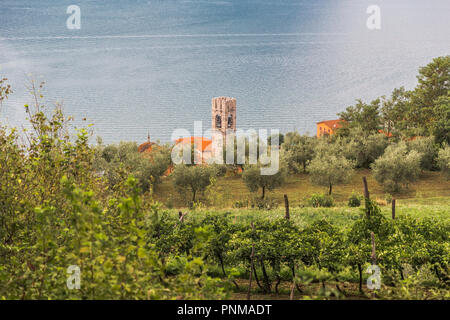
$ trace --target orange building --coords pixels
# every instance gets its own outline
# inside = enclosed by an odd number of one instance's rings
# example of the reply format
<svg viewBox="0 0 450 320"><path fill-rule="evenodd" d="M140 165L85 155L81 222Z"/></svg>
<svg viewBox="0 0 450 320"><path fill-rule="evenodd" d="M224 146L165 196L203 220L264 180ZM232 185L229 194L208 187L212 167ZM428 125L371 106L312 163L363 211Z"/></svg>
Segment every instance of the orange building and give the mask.
<svg viewBox="0 0 450 320"><path fill-rule="evenodd" d="M317 123L317 137L319 138L325 135L330 136L328 135L333 135L338 128L342 127L342 124L346 121L344 120L339 119L337 120L332 120L322 121Z"/></svg>
<svg viewBox="0 0 450 320"><path fill-rule="evenodd" d="M177 145L186 145L193 146L194 148L194 152L197 159L201 159L201 163L206 163L206 162L212 155L212 140L204 137L196 137L192 136L190 137L180 138L175 141L176 146Z"/></svg>

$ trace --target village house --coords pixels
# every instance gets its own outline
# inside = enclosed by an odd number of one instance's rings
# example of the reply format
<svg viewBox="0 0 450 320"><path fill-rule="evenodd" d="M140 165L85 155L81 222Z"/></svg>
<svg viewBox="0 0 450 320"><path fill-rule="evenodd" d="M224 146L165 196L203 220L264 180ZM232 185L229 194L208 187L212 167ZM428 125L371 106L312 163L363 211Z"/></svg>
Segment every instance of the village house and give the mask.
<svg viewBox="0 0 450 320"><path fill-rule="evenodd" d="M317 123L317 137L319 138L323 136L329 136L334 134L339 127L340 129L345 122L345 120L337 119L339 120L330 120L322 121Z"/></svg>
<svg viewBox="0 0 450 320"><path fill-rule="evenodd" d="M319 138L323 136L330 136L336 133L337 129L341 128L346 122L347 121L340 119L336 119L338 120L330 120L322 121L317 123L317 137ZM378 132L384 134L389 138L393 136L392 132L387 132L379 128Z"/></svg>

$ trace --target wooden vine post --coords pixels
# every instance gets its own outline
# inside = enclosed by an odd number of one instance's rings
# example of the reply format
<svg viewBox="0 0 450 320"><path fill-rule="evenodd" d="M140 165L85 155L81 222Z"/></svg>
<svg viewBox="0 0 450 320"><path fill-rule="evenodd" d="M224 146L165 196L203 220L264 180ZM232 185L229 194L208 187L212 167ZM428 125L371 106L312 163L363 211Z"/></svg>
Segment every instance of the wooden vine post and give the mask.
<svg viewBox="0 0 450 320"><path fill-rule="evenodd" d="M290 220L289 206L289 202L287 194L284 194L285 210L285 218L286 220Z"/></svg>
<svg viewBox="0 0 450 320"><path fill-rule="evenodd" d="M377 257L376 259L376 254L375 237L374 232L371 232L372 251L371 257L372 263L372 265L376 265Z"/></svg>
<svg viewBox="0 0 450 320"><path fill-rule="evenodd" d="M247 300L250 300L251 292L252 281L252 277L254 265L254 256L255 250L254 243L252 240L252 247L250 259L250 270L249 281L249 285L247 295ZM252 221L251 225L253 232L255 229L255 227L253 222Z"/></svg>
<svg viewBox="0 0 450 320"><path fill-rule="evenodd" d="M371 232L371 236L372 250L371 259L373 267L374 266L376 266L377 259L376 255L376 251L375 238L374 232ZM373 298L376 298L375 291L372 294Z"/></svg>
<svg viewBox="0 0 450 320"><path fill-rule="evenodd" d="M392 219L395 219L396 200L394 197L392 200Z"/></svg>
<svg viewBox="0 0 450 320"><path fill-rule="evenodd" d="M369 209L370 194L369 193L367 181L366 177L363 177L364 193L365 203L365 207L366 215L368 218L370 214Z"/></svg>

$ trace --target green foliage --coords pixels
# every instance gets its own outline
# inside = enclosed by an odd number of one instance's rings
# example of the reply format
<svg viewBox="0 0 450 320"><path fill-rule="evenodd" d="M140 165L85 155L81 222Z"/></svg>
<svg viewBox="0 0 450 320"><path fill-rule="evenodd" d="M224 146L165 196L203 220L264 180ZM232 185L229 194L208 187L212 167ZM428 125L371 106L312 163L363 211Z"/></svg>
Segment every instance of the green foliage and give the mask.
<svg viewBox="0 0 450 320"><path fill-rule="evenodd" d="M448 145L444 146L440 151L439 149L438 158L438 164L442 172L446 175L449 180L450 178L450 146Z"/></svg>
<svg viewBox="0 0 450 320"><path fill-rule="evenodd" d="M213 179L217 174L216 170L212 167L204 166L202 165L192 166L181 164L176 166L172 174L174 183L175 186L180 193L186 192L186 190L190 190L192 194L192 202L195 202L197 193L205 191L207 187L211 184L211 179Z"/></svg>
<svg viewBox="0 0 450 320"><path fill-rule="evenodd" d="M353 192L348 201L348 206L351 207L359 207L361 205L361 201L363 197L361 195L357 195L357 194Z"/></svg>
<svg viewBox="0 0 450 320"><path fill-rule="evenodd" d="M139 181L139 186L144 192L149 190L151 186L155 186L161 182L161 177L167 170L171 164L171 160L170 149L166 146L153 146L151 153L139 153L137 144L133 142L122 142L117 145L97 146L94 168L98 173L106 178L111 189L117 189L121 187L121 183L125 180L127 176L132 175L136 177Z"/></svg>
<svg viewBox="0 0 450 320"><path fill-rule="evenodd" d="M282 148L285 153L285 157L288 167L291 172L297 173L301 171L306 172L306 167L309 161L312 160L315 154L315 147L317 143L317 139L306 135L301 135L296 132L288 132L285 137L285 141L282 146Z"/></svg>
<svg viewBox="0 0 450 320"><path fill-rule="evenodd" d="M278 187L282 185L285 181L286 173L286 168L281 164L279 169L275 174L271 175L267 175L261 174L261 165L247 165L242 175L243 180L248 188L252 192L256 192L261 188L262 192L261 199L265 198L265 190L273 190Z"/></svg>
<svg viewBox="0 0 450 320"><path fill-rule="evenodd" d="M281 145L285 142L284 141L285 138L283 134L279 133L278 136L278 145L282 146ZM267 145L270 146L272 145L272 140L275 140L277 136L278 135L270 135L272 136L268 137L267 141Z"/></svg>
<svg viewBox="0 0 450 320"><path fill-rule="evenodd" d="M323 194L313 194L308 200L308 204L313 207L317 208L318 207L331 207L334 205L334 201L332 196Z"/></svg>
<svg viewBox="0 0 450 320"><path fill-rule="evenodd" d="M381 126L383 131L387 135L399 136L402 132L406 132L410 125L407 120L405 116L409 109L409 101L410 93L405 90L404 87L400 87L393 90L390 98L381 97L381 101L382 105L380 110Z"/></svg>
<svg viewBox="0 0 450 320"><path fill-rule="evenodd" d="M238 200L240 201L236 201L233 205L233 208L247 208L249 204L249 201L247 200Z"/></svg>
<svg viewBox="0 0 450 320"><path fill-rule="evenodd" d="M263 199L259 197L253 197L253 198L250 203L250 207L252 208L256 208L262 210L269 210L276 209L278 206L278 202L274 199L272 199L268 197L263 198Z"/></svg>
<svg viewBox="0 0 450 320"><path fill-rule="evenodd" d="M419 69L418 84L411 94L411 102L408 117L412 125L416 126L418 135L430 134L435 127L435 123L438 119L436 116L440 113L441 97L448 97L450 90L450 56L444 56L433 59L433 61L426 66Z"/></svg>
<svg viewBox="0 0 450 320"><path fill-rule="evenodd" d="M365 134L361 128L356 128L351 130L349 136L340 140L338 139L335 143L342 145L342 152L346 158L354 161L357 168L369 168L372 163L383 154L388 144L388 140L384 134L377 133L369 134Z"/></svg>
<svg viewBox="0 0 450 320"><path fill-rule="evenodd" d="M408 151L406 143L402 142L397 144L389 146L382 157L378 158L372 165L374 176L378 183L382 184L386 191L391 192L396 192L400 191L402 187L408 187L408 184L418 179L421 170L420 169L420 162L423 155L414 150Z"/></svg>
<svg viewBox="0 0 450 320"><path fill-rule="evenodd" d="M250 150L254 157L258 160L264 148L266 148L270 150L272 137L269 137L267 141L262 141L257 135L250 134L250 136L244 136L234 137L233 142L233 146L232 155L227 154L227 146L224 142L222 153L223 151L223 160L224 166L232 170L241 169L246 165L244 164L249 164ZM238 145L243 146L243 150L239 150L244 154L238 154ZM280 146L283 140L281 133L279 139ZM252 146L256 146L256 150L250 149L250 143Z"/></svg>
<svg viewBox="0 0 450 320"><path fill-rule="evenodd" d="M417 151L421 156L420 163L420 167L425 170L433 170L437 169L436 159L438 155L438 145L435 144L435 139L432 135L428 137L419 137L413 140L408 142L408 149Z"/></svg>
<svg viewBox="0 0 450 320"><path fill-rule="evenodd" d="M35 90L36 102L34 107L25 106L32 130L19 132L29 141L26 145L20 144L19 133L14 129L0 127L0 253L0 299L9 299L213 299L227 297L227 286L223 281L209 276L202 245L209 236L208 231L200 228L174 228L175 224L163 228L183 240L188 233L190 241L176 243L182 259L175 276L167 276L164 252L165 247L158 248L158 238L153 237L161 228L159 204L153 202L143 203L140 194L139 182L133 176L117 182L121 185L121 190L105 193L106 180L98 176L94 166L95 151L88 143L89 133L84 129L79 129L76 137L71 137L66 129L68 124L60 108L50 114L40 102L41 95ZM80 267L81 283L80 289L69 290L67 283L69 266ZM128 156L128 152L120 153L120 147L114 156L123 155Z"/></svg>
<svg viewBox="0 0 450 320"><path fill-rule="evenodd" d="M322 152L316 155L316 156L309 164L307 169L312 183L315 184L329 187L329 193L331 196L332 190L332 186L335 185L347 182L352 178L354 163L343 156L335 153L331 150L329 152Z"/></svg>
<svg viewBox="0 0 450 320"><path fill-rule="evenodd" d="M436 141L439 145L450 144L450 93L446 93L448 95L439 97L436 101L435 112L436 116L435 117L435 121L433 127L433 134L436 139Z"/></svg>
<svg viewBox="0 0 450 320"><path fill-rule="evenodd" d="M385 193L385 199L387 204L391 204L393 200L393 198L391 194L387 193L386 195Z"/></svg>
<svg viewBox="0 0 450 320"><path fill-rule="evenodd" d="M357 103L353 106L347 107L345 111L338 114L339 117L347 122L349 128L360 128L364 132L368 134L372 133L376 133L378 129L380 121L379 108L380 110L380 99L376 99L369 104L365 103L361 100L357 100Z"/></svg>

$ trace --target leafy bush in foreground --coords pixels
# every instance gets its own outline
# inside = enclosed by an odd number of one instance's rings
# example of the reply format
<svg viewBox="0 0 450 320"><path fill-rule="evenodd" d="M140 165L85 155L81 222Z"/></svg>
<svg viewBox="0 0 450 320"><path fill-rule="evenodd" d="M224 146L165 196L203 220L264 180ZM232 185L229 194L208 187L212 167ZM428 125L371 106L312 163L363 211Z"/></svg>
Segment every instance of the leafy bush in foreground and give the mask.
<svg viewBox="0 0 450 320"><path fill-rule="evenodd" d="M0 299L169 299L173 298L194 299L223 298L227 296L226 282L209 276L201 244L208 240L209 231L198 226L194 229L180 228L173 224L163 226L169 234L182 239L189 235L190 242L175 241L181 247L179 255L183 258L175 277L166 273L166 258L163 254L165 247L158 247L157 237L147 237L161 230L161 215L158 203L142 203L138 181L132 177L119 182L114 190L108 189L105 177L98 176L93 167L94 151L88 144L88 132L82 128L74 140L66 132L67 121L59 108L49 116L37 97L35 108L26 107L32 130L19 133L26 136L28 144L22 144L17 130L0 127ZM67 285L68 269L71 265L80 268L81 284L80 289L70 290Z"/></svg>

